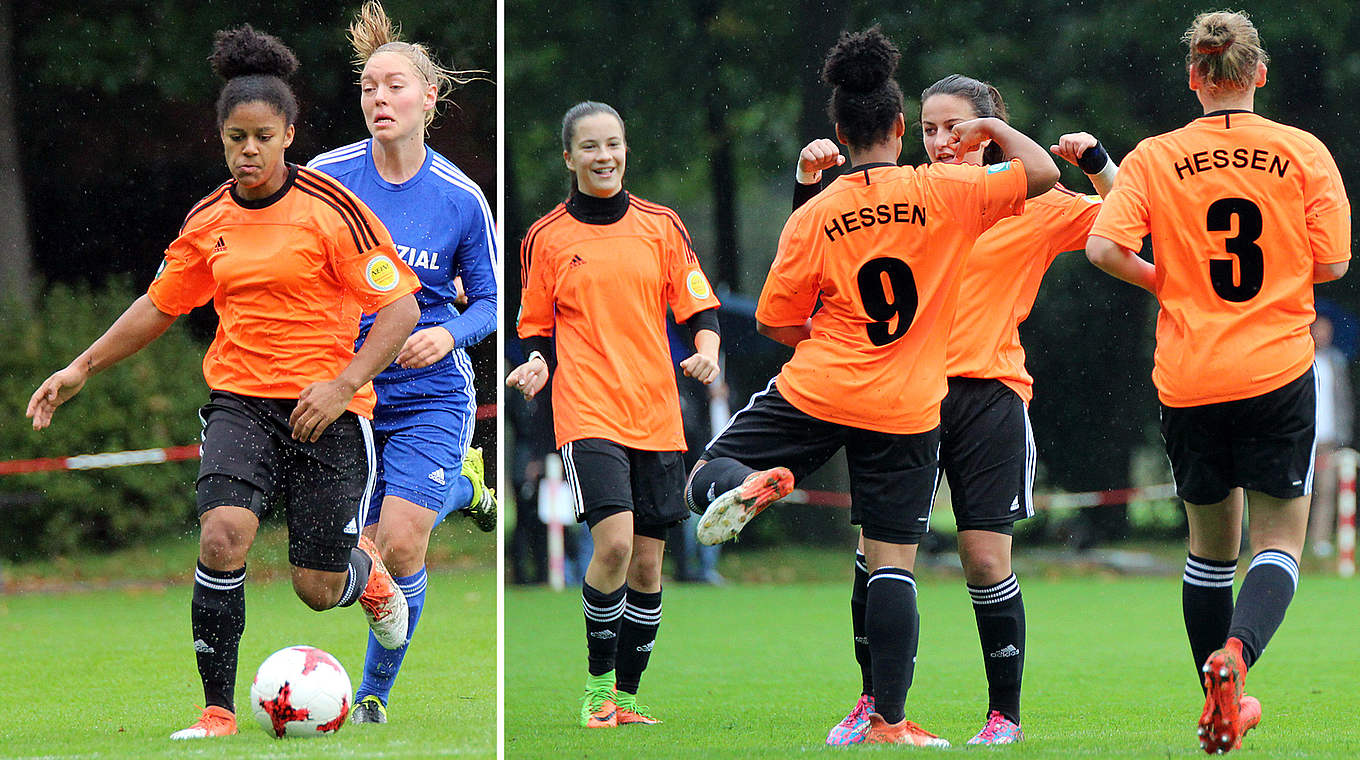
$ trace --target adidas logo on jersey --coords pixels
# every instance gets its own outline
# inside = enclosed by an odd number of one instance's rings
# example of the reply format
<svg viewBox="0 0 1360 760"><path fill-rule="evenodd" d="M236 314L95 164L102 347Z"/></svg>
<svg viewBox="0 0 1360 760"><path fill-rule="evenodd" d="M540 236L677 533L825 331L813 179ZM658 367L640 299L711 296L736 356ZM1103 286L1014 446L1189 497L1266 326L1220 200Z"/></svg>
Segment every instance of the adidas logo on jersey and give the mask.
<svg viewBox="0 0 1360 760"><path fill-rule="evenodd" d="M989 658L1005 658L1014 657L1020 655L1020 650L1012 644L1008 644L1005 648L988 654Z"/></svg>
<svg viewBox="0 0 1360 760"><path fill-rule="evenodd" d="M437 468L437 469L429 473L427 477L436 483L442 486L446 484L444 468Z"/></svg>
<svg viewBox="0 0 1360 760"><path fill-rule="evenodd" d="M193 646L196 652L207 654L211 654L215 653L215 649L201 639L197 639L194 643Z"/></svg>
<svg viewBox="0 0 1360 760"><path fill-rule="evenodd" d="M214 245L212 249L212 253L219 253L225 251L226 245L224 238L225 237L219 236Z"/></svg>
<svg viewBox="0 0 1360 760"><path fill-rule="evenodd" d="M573 269L582 265L586 262L579 254L575 254L572 258L569 263L569 268Z"/></svg>

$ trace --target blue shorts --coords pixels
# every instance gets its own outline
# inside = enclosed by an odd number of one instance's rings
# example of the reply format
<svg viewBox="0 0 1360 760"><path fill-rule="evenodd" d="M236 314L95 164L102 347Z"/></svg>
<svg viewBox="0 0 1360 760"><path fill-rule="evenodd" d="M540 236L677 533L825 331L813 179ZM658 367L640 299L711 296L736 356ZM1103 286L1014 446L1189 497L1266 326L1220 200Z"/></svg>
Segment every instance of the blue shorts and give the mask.
<svg viewBox="0 0 1360 760"><path fill-rule="evenodd" d="M439 513L440 520L454 505L445 505L451 489L461 473L463 456L471 440L475 418L475 403L471 395L459 394L443 397L425 398L423 404L412 404L409 399L402 403L384 405L381 391L374 419L374 434L377 453L377 479L365 525L378 523L383 498L390 495L401 498Z"/></svg>

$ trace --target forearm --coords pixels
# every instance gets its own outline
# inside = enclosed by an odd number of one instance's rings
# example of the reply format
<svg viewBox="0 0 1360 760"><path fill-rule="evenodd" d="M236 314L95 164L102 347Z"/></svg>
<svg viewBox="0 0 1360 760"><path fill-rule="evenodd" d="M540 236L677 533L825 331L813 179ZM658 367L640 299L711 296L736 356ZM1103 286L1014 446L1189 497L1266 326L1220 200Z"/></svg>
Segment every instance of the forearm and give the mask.
<svg viewBox="0 0 1360 760"><path fill-rule="evenodd" d="M720 335L715 331L708 329L701 329L694 335L694 341L696 352L704 355L715 361L717 360L721 342Z"/></svg>
<svg viewBox="0 0 1360 760"><path fill-rule="evenodd" d="M71 366L80 369L88 375L95 375L145 347L166 331L175 320L176 316L161 312L154 304L148 295L143 294L131 304L106 332L71 362Z"/></svg>
<svg viewBox="0 0 1360 760"><path fill-rule="evenodd" d="M992 141L1000 148L1006 160L1019 159L1024 165L1027 182L1027 198L1032 198L1052 188L1059 178L1059 171L1047 150L1030 138L999 119L988 119Z"/></svg>
<svg viewBox="0 0 1360 760"><path fill-rule="evenodd" d="M493 296L485 296L475 299L471 299L465 311L440 325L446 329L453 338L455 347L465 348L475 344L493 333L496 328L496 319L497 299Z"/></svg>
<svg viewBox="0 0 1360 760"><path fill-rule="evenodd" d="M413 295L408 295L378 310L361 347L349 364L335 379L349 386L356 391L375 377L392 362L418 321L420 310Z"/></svg>
<svg viewBox="0 0 1360 760"><path fill-rule="evenodd" d="M1331 264L1319 263L1314 263L1313 278L1315 284L1334 281L1339 279L1347 272L1349 263L1348 261Z"/></svg>
<svg viewBox="0 0 1360 760"><path fill-rule="evenodd" d="M1112 241L1098 236L1090 236L1087 241L1086 252L1088 260L1105 272L1119 279L1142 288L1155 295L1155 265L1139 257L1136 252L1126 249Z"/></svg>
<svg viewBox="0 0 1360 760"><path fill-rule="evenodd" d="M761 334L786 346L795 347L802 341L811 337L811 322L809 318L802 325L790 326L771 326L757 321L757 331Z"/></svg>

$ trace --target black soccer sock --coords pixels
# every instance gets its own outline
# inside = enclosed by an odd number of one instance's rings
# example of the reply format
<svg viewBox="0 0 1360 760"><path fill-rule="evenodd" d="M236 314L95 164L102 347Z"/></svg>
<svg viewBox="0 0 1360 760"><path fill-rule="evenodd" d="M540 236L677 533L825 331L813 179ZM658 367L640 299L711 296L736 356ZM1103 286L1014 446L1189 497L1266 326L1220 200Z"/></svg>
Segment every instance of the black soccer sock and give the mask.
<svg viewBox="0 0 1360 760"><path fill-rule="evenodd" d="M583 607L586 627L589 674L597 676L614 670L619 636L626 599L626 583L607 595L582 581Z"/></svg>
<svg viewBox="0 0 1360 760"><path fill-rule="evenodd" d="M1225 644L1234 609L1232 589L1238 560L1211 560L1188 554L1183 575L1182 600L1184 622L1193 657L1196 677L1200 681L1200 669L1210 655Z"/></svg>
<svg viewBox="0 0 1360 760"><path fill-rule="evenodd" d="M627 588L625 604L619 633L616 672L617 690L636 695L642 674L646 668L654 645L662 613L662 594L660 590L650 593Z"/></svg>
<svg viewBox="0 0 1360 760"><path fill-rule="evenodd" d="M367 585L372 568L372 559L365 551L355 546L351 551L348 567L346 585L336 606L341 607L347 607L353 605L363 593Z"/></svg>
<svg viewBox="0 0 1360 760"><path fill-rule="evenodd" d="M875 709L888 723L899 723L905 718L905 700L913 679L919 629L914 578L911 572L896 567L881 567L870 574L867 581L866 628L872 659L872 678L875 691Z"/></svg>
<svg viewBox="0 0 1360 760"><path fill-rule="evenodd" d="M737 487L755 470L734 459L726 457L718 457L704 464L695 472L685 490L686 503L694 513L702 515L713 500L724 492Z"/></svg>
<svg viewBox="0 0 1360 760"><path fill-rule="evenodd" d="M974 609L983 655L989 695L989 711L996 710L1013 723L1020 724L1020 700L1025 648L1025 616L1022 596L1017 577L1013 573L1005 579L991 586L967 585Z"/></svg>
<svg viewBox="0 0 1360 760"><path fill-rule="evenodd" d="M1242 640L1244 664L1250 668L1261 655L1264 649L1282 622L1297 587L1298 579L1298 561L1286 552L1272 549L1260 552L1253 558L1240 589L1227 637Z"/></svg>
<svg viewBox="0 0 1360 760"><path fill-rule="evenodd" d="M854 578L850 603L852 616L852 628L855 658L861 670L862 682L862 694L873 695L872 663L868 639L865 629L865 614L867 599L867 583L869 575L865 556L857 550L855 560Z"/></svg>
<svg viewBox="0 0 1360 760"><path fill-rule="evenodd" d="M245 567L229 571L210 570L200 561L197 565L191 605L191 626L198 667L204 690L205 706L218 706L234 712L234 692L239 642L245 628L245 598L244 591Z"/></svg>

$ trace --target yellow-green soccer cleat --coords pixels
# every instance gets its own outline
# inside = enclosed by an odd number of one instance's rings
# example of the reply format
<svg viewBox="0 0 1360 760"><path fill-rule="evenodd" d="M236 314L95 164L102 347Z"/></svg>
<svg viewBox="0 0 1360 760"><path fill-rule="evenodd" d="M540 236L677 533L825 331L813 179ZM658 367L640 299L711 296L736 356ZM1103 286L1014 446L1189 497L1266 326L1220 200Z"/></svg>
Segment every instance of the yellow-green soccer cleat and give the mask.
<svg viewBox="0 0 1360 760"><path fill-rule="evenodd" d="M381 700L376 695L368 695L353 706L349 723L360 724L370 723L375 724L385 724L387 720L387 711Z"/></svg>
<svg viewBox="0 0 1360 760"><path fill-rule="evenodd" d="M461 511L473 520L474 524L483 532L494 532L497 524L497 503L494 490L486 485L484 479L485 465L481 448L469 448L463 458L461 474L469 479L473 488L471 504Z"/></svg>
<svg viewBox="0 0 1360 760"><path fill-rule="evenodd" d="M643 725L654 725L663 722L654 716L648 707L638 704L636 695L621 691L616 691L615 697L616 711L616 721L619 726L636 724Z"/></svg>
<svg viewBox="0 0 1360 760"><path fill-rule="evenodd" d="M580 726L587 728L595 728L614 727L618 725L615 701L615 681L614 670L600 675L588 677L580 711Z"/></svg>

